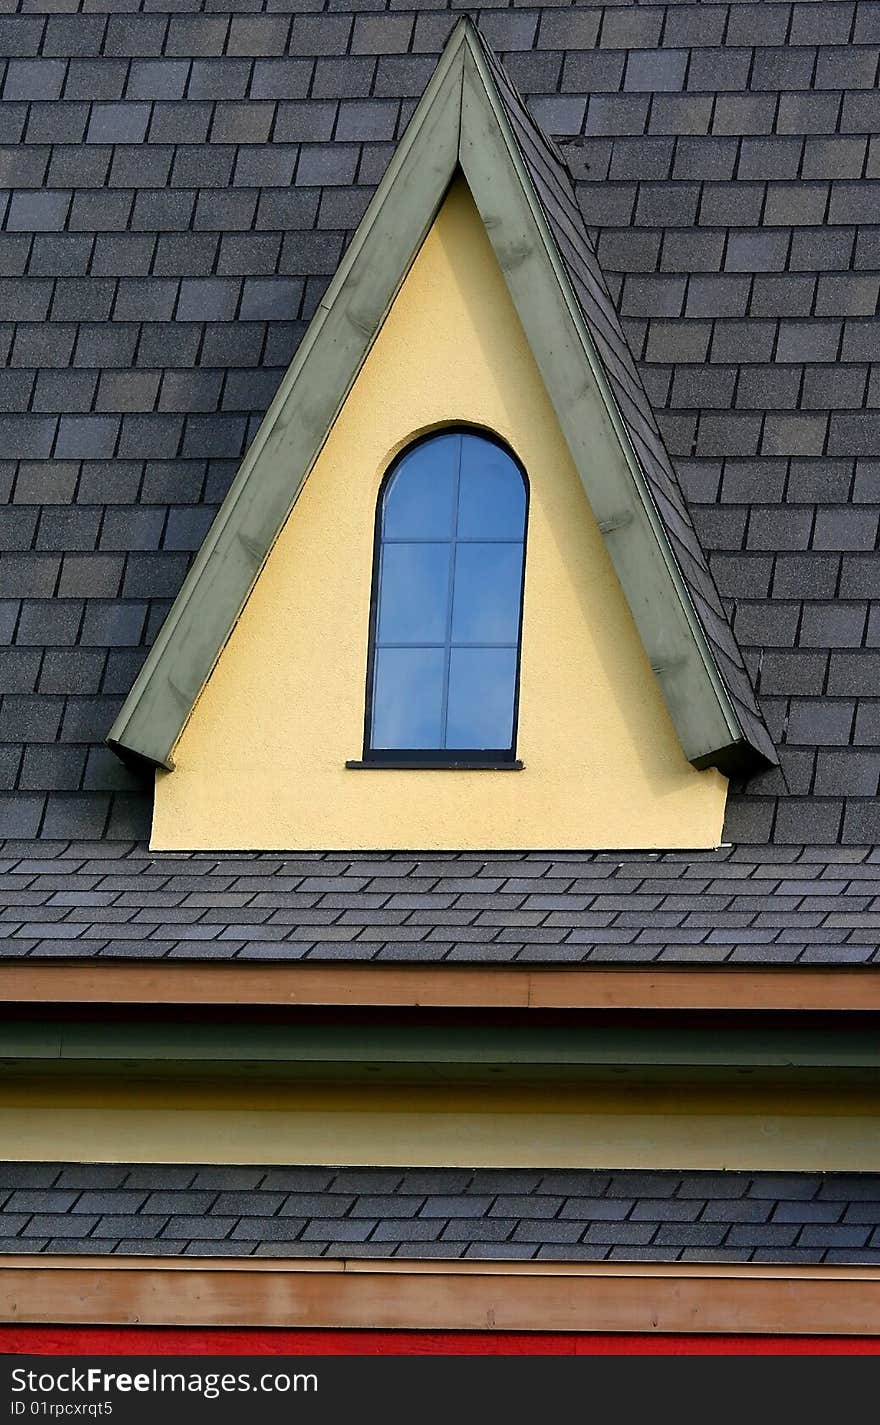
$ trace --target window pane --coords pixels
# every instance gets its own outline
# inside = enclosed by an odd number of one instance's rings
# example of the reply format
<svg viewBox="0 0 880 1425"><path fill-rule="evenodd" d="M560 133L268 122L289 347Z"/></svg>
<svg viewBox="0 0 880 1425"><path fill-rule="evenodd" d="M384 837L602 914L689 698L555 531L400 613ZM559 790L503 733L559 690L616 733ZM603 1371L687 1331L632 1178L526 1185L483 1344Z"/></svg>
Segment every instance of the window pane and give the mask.
<svg viewBox="0 0 880 1425"><path fill-rule="evenodd" d="M437 748L442 746L441 721L444 649L379 649L376 653L372 721L372 747L379 749Z"/></svg>
<svg viewBox="0 0 880 1425"><path fill-rule="evenodd" d="M378 634L378 643L442 643L446 640L449 587L450 549L448 544L387 544L382 548L380 578Z"/></svg>
<svg viewBox="0 0 880 1425"><path fill-rule="evenodd" d="M417 447L401 461L384 494L382 534L386 539L451 538L453 521L453 503L460 435L439 436Z"/></svg>
<svg viewBox="0 0 880 1425"><path fill-rule="evenodd" d="M493 443L473 435L463 435L462 440L461 469L458 522L459 538L523 538L525 515L525 488L520 472L509 455Z"/></svg>
<svg viewBox="0 0 880 1425"><path fill-rule="evenodd" d="M452 637L453 643L503 643L514 644L518 641L522 576L522 544L457 544L456 551Z"/></svg>
<svg viewBox="0 0 880 1425"><path fill-rule="evenodd" d="M451 651L446 742L446 748L479 749L507 749L511 745L517 656L516 649L467 649L455 648Z"/></svg>
<svg viewBox="0 0 880 1425"><path fill-rule="evenodd" d="M497 445L474 432L444 432L411 449L401 461L383 494L377 588L377 623L373 650L370 746L378 750L447 749L451 752L512 749L527 497L524 479L515 460Z"/></svg>

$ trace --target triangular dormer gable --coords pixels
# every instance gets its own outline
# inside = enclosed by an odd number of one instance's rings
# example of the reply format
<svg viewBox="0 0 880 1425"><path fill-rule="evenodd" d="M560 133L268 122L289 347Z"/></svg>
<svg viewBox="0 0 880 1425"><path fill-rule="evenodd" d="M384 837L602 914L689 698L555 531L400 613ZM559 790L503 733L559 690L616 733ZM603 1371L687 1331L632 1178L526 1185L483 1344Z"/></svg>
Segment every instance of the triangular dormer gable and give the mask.
<svg viewBox="0 0 880 1425"><path fill-rule="evenodd" d="M696 767L739 773L775 762L775 753L608 291L564 167L469 20L458 25L154 645L108 737L120 754L172 769L176 743L273 547L457 174L463 176L483 223L686 757Z"/></svg>

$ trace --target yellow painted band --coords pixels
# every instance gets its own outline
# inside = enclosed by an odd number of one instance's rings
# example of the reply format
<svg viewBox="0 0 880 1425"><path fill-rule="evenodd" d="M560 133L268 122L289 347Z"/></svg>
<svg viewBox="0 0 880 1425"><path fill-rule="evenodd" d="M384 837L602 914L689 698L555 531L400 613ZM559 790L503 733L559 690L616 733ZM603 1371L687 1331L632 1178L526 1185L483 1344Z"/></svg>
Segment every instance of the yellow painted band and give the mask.
<svg viewBox="0 0 880 1425"><path fill-rule="evenodd" d="M115 1084L70 1080L63 1085L44 1080L4 1087L0 1101L0 1141L5 1158L93 1161L317 1163L387 1165L714 1168L880 1171L880 1121L875 1094L867 1090L801 1091L756 1087L750 1090L592 1089L584 1087L523 1091L311 1087L280 1085Z"/></svg>

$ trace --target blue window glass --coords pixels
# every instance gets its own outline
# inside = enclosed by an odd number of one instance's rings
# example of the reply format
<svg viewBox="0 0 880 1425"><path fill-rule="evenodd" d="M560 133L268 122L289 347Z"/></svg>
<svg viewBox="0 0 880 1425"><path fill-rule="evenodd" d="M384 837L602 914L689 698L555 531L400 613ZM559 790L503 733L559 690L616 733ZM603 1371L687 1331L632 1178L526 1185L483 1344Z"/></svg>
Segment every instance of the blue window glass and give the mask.
<svg viewBox="0 0 880 1425"><path fill-rule="evenodd" d="M467 760L468 755L512 756L514 747L526 520L526 485L519 466L501 445L473 432L455 430L421 442L399 458L380 496L367 725L367 753L427 753L447 761Z"/></svg>

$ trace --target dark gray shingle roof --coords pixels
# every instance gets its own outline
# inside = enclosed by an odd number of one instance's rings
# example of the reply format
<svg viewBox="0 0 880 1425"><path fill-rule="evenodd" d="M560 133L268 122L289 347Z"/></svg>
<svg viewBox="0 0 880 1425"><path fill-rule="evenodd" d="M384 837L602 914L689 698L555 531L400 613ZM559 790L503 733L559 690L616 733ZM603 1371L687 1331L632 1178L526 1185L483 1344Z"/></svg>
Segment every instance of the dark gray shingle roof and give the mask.
<svg viewBox="0 0 880 1425"><path fill-rule="evenodd" d="M364 0L353 11L281 10L282 0L232 0L212 13L139 13L109 1L101 13L0 15L0 52L7 57L0 117L0 299L0 398L2 533L0 572L0 835L135 838L146 834L148 791L103 748L103 739L408 116L458 12ZM582 213L597 236L597 252L783 763L730 801L726 835L732 841L863 845L880 841L880 562L876 551L880 510L880 362L877 134L880 129L880 8L876 2L766 3L477 7L481 26L544 130L561 137Z"/></svg>
<svg viewBox="0 0 880 1425"><path fill-rule="evenodd" d="M636 1171L282 1167L214 1167L146 1165L0 1163L0 1252L9 1253L121 1254L193 1256L482 1258L584 1261L863 1263L880 1265L880 1175L779 1173Z"/></svg>
<svg viewBox="0 0 880 1425"><path fill-rule="evenodd" d="M0 843L0 956L167 958L218 960L371 960L431 962L554 963L868 964L880 961L880 849L846 848L741 847L703 853L413 854L154 854L136 843Z"/></svg>

